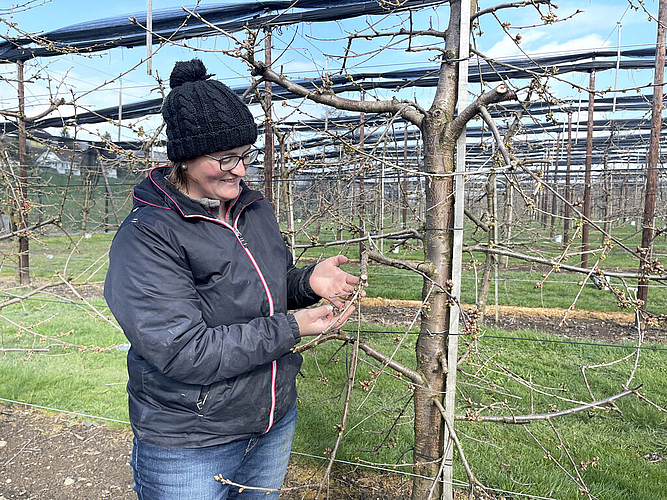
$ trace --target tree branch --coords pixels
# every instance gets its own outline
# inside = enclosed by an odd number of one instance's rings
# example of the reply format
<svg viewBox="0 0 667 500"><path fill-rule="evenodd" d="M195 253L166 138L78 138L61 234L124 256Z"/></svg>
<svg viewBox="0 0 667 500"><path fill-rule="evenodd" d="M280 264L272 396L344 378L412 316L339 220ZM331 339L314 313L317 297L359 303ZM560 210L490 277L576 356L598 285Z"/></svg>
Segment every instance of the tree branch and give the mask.
<svg viewBox="0 0 667 500"><path fill-rule="evenodd" d="M474 116L478 114L481 107L494 103L517 99L517 94L505 84L501 84L489 91L485 92L472 103L463 110L451 123L448 129L447 134L449 140L455 142L456 138L460 135L467 122L471 120Z"/></svg>
<svg viewBox="0 0 667 500"><path fill-rule="evenodd" d="M0 241L14 237L22 234L28 232L32 231L40 227L50 224L57 224L58 220L57 218L50 218L42 222L35 224L26 228L0 236Z"/></svg>
<svg viewBox="0 0 667 500"><path fill-rule="evenodd" d="M548 259L524 254L497 247L491 248L484 245L477 245L469 247L464 247L464 251L471 252L480 251L478 252L489 253L511 257L530 262L552 266L556 266L562 269L582 274L589 274L592 269L568 265L552 261ZM627 279L639 279L643 276L637 274L611 271L604 271L605 276ZM667 276L653 275L643 277L643 278L658 281L667 280Z"/></svg>
<svg viewBox="0 0 667 500"><path fill-rule="evenodd" d="M395 268L409 270L416 273L432 277L434 270L432 264L420 262L421 263L416 263L404 261L387 257L377 252L371 251L369 254L369 258L376 262Z"/></svg>
<svg viewBox="0 0 667 500"><path fill-rule="evenodd" d="M476 225L484 231L488 233L490 229L488 225L483 222L472 213L468 208L464 208L464 214Z"/></svg>
<svg viewBox="0 0 667 500"><path fill-rule="evenodd" d="M359 348L372 358L384 364L395 371L405 376L415 384L420 386L424 386L425 382L422 376L414 370L392 359L387 355L364 342L359 341ZM316 340L318 342L312 342L293 348L292 351L300 353L314 347L324 342L331 340L340 340L346 342L352 342L354 339L348 335L337 332L324 335Z"/></svg>
<svg viewBox="0 0 667 500"><path fill-rule="evenodd" d="M354 243L363 242L369 239L400 239L404 238L407 239L411 238L422 239L422 237L414 228L401 231L376 235L369 235L362 237L343 240L339 240L328 242L303 244L295 245L295 248L304 249L309 248L322 247L326 248L331 246L346 245Z"/></svg>
<svg viewBox="0 0 667 500"><path fill-rule="evenodd" d="M515 8L519 8L531 5L541 4L545 4L552 5L550 0L524 0L520 1L510 2L499 4L493 6L479 11L471 15L471 21L472 21L484 15L491 13L496 12L502 9Z"/></svg>
<svg viewBox="0 0 667 500"><path fill-rule="evenodd" d="M276 84L297 95L321 104L348 111L372 113L387 113L396 114L420 128L424 115L415 108L413 103L396 99L381 101L361 101L343 98L338 96L332 92L320 89L316 90L309 90L302 86L289 80L266 66L262 61L256 61L252 54L247 54L243 57L251 67L251 75L259 76L266 80Z"/></svg>
<svg viewBox="0 0 667 500"><path fill-rule="evenodd" d="M503 423L512 424L521 424L534 421L549 420L553 418L575 414L595 407L599 407L612 402L633 393L635 393L643 386L640 385L632 389L625 390L617 394L604 399L585 404L565 410L544 414L534 414L515 416L478 416L474 417L474 421ZM470 420L470 417L463 415L456 415L454 420Z"/></svg>

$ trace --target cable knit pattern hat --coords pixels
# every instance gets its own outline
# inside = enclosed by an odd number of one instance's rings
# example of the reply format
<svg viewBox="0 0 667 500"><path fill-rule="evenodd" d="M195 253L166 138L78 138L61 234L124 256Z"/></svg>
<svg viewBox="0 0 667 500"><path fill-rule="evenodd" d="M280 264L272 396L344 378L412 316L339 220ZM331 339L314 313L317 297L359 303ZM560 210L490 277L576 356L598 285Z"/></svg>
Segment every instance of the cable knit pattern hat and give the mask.
<svg viewBox="0 0 667 500"><path fill-rule="evenodd" d="M214 75L209 75L202 61L198 59L187 61L180 61L176 63L170 76L170 91L165 100L162 110L162 114L166 124L167 142L167 156L172 161L184 160L207 154L230 150L240 146L253 144L257 138L257 128L252 115L246 104L226 85L218 81L208 79Z"/></svg>

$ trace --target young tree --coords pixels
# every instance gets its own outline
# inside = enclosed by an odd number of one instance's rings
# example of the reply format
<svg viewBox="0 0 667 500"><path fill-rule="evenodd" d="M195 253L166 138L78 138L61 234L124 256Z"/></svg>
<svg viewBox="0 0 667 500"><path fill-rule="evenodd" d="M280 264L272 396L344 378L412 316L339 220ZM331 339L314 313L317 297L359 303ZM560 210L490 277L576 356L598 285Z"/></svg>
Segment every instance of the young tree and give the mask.
<svg viewBox="0 0 667 500"><path fill-rule="evenodd" d="M279 85L292 93L315 102L343 110L400 117L418 127L424 144L423 170L427 177L424 242L425 254L423 297L425 305L422 309L421 330L416 347L417 372L419 377L415 392L415 431L414 454L417 463L412 495L413 500L440 497L442 484L424 478L439 477L447 429L438 405L442 404L448 373L453 376L457 366L447 366L452 359L447 344L452 309L460 307L459 297L453 294L452 271L455 255L453 230L454 224L454 187L455 157L457 141L468 121L490 104L517 98L515 92L503 84L483 93L470 105L457 111L460 57L467 57L469 39L460 39L461 32L469 33L471 23L482 13L475 14L476 0L464 5L461 0L451 0L447 30L404 28L399 30L379 32L374 30L349 36L350 45L356 38L401 39L409 48L420 36L438 40L439 66L438 81L432 101L426 109L413 100L400 99L380 100L351 100L335 95L327 85L325 77L323 87L315 91L307 89L266 65L256 54L260 49L259 33L251 30L246 41L237 40L240 49L237 53L247 62L253 75L263 80ZM482 12L493 12L503 8L543 4L550 5L550 0L502 4Z"/></svg>

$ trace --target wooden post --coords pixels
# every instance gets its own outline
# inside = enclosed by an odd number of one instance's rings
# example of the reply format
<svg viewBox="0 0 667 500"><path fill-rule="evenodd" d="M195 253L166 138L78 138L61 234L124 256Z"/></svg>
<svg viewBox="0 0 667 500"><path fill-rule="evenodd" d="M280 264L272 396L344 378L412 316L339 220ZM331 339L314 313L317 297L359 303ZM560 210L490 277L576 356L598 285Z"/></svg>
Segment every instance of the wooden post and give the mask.
<svg viewBox="0 0 667 500"><path fill-rule="evenodd" d="M590 72L589 96L588 111L587 134L585 169L585 179L583 196L584 200L583 214L585 218L582 228L581 267L586 269L588 262L589 236L589 225L588 220L591 216L591 181L592 159L593 132L594 118L593 114L594 112L595 70Z"/></svg>
<svg viewBox="0 0 667 500"><path fill-rule="evenodd" d="M568 111L568 127L567 150L566 168L565 191L565 200L563 214L564 218L563 235L563 246L566 248L569 242L570 214L570 204L572 200L571 189L571 160L572 138L572 112Z"/></svg>
<svg viewBox="0 0 667 500"><path fill-rule="evenodd" d="M651 252L654 235L654 225L655 207L658 185L658 168L660 145L660 130L662 119L662 107L665 60L665 52L667 13L667 0L660 0L659 4L657 37L655 57L655 68L651 128L650 145L647 167L645 197L644 210L642 220L642 241L641 245L643 255L640 255L639 269L641 274L643 268L651 262ZM642 311L646 312L647 308L648 288L649 280L640 279L638 285L638 299L643 300Z"/></svg>
<svg viewBox="0 0 667 500"><path fill-rule="evenodd" d="M550 236L553 241L555 234L555 221L557 213L556 213L558 205L557 204L558 180L559 159L560 151L561 133L559 132L556 139L557 143L556 145L555 160L553 176L553 190L551 204L551 227Z"/></svg>

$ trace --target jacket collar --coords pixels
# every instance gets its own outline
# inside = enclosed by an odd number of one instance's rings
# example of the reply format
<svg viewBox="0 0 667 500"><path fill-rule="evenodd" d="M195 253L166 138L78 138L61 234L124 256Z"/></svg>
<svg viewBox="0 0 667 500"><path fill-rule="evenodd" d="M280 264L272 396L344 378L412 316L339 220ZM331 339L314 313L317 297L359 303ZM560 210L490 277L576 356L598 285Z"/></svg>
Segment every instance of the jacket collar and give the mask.
<svg viewBox="0 0 667 500"><path fill-rule="evenodd" d="M134 188L133 192L135 205L151 205L174 210L184 217L194 217L215 218L203 205L172 186L166 179L170 167L157 167L150 171L147 178ZM225 217L227 222L233 222L240 213L248 206L254 202L262 199L263 195L259 192L249 188L242 179L240 192L237 198L230 203Z"/></svg>

